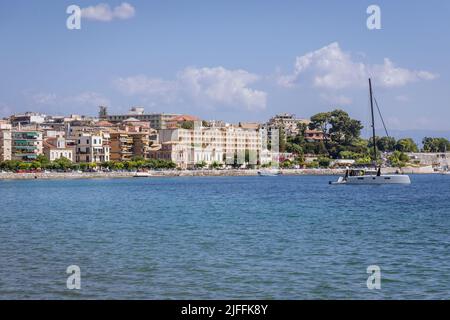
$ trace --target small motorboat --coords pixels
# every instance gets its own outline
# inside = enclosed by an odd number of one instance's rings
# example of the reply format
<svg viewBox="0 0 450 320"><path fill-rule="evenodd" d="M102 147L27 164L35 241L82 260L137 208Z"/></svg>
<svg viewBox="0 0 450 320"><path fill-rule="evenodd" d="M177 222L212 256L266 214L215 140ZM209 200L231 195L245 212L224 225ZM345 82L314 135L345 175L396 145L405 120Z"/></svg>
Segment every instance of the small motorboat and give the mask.
<svg viewBox="0 0 450 320"><path fill-rule="evenodd" d="M149 172L137 172L132 176L134 177L138 177L136 178L143 177L150 177L153 175Z"/></svg>
<svg viewBox="0 0 450 320"><path fill-rule="evenodd" d="M258 171L258 175L261 176L278 176L282 174L280 170L278 169L265 169L267 170L262 170Z"/></svg>

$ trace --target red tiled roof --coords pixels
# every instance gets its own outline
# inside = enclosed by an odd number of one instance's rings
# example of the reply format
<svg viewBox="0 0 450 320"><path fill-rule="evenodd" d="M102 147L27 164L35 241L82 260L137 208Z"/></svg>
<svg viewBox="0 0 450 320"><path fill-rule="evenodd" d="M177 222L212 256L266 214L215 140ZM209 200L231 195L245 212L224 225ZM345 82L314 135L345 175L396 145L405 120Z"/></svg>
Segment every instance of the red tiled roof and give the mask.
<svg viewBox="0 0 450 320"><path fill-rule="evenodd" d="M97 126L105 127L109 127L113 126L113 124L107 121L103 120L98 122L97 121Z"/></svg>
<svg viewBox="0 0 450 320"><path fill-rule="evenodd" d="M200 120L199 118L194 116L188 115L179 115L181 116L177 116L170 119L170 121L180 122L187 121L196 121Z"/></svg>

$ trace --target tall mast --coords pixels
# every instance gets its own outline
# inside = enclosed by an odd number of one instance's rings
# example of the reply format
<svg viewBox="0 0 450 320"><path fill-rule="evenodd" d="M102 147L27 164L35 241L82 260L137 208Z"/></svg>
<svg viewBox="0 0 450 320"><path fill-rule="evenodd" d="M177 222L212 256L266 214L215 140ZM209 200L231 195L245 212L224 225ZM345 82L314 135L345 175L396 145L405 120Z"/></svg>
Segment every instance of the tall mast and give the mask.
<svg viewBox="0 0 450 320"><path fill-rule="evenodd" d="M373 96L371 80L369 77L370 100L371 109L372 125L373 141L373 145L374 159L375 167L377 167L377 154L376 141L375 124L374 115L373 100Z"/></svg>

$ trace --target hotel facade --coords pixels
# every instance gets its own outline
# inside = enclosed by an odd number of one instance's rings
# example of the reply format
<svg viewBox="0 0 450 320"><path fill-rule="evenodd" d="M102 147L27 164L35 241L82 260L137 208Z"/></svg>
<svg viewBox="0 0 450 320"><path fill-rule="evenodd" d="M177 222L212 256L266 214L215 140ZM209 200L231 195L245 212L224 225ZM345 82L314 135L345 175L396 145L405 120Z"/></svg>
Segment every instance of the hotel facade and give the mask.
<svg viewBox="0 0 450 320"><path fill-rule="evenodd" d="M223 127L203 127L200 122L196 122L194 129L185 129L181 128L167 129L163 129L159 131L159 139L161 148L152 152L152 158L164 159L173 161L179 167L183 169L195 167L196 164L203 163L210 165L214 163L229 164L264 164L267 158L265 154L267 147L263 130L245 129L233 126Z"/></svg>

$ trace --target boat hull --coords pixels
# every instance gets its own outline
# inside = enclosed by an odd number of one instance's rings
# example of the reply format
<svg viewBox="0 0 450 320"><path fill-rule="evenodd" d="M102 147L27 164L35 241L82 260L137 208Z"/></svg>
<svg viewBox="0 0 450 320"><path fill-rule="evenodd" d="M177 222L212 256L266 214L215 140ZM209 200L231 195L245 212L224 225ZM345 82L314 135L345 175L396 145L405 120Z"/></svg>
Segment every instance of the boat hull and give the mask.
<svg viewBox="0 0 450 320"><path fill-rule="evenodd" d="M152 176L151 173L145 172L136 172L133 176L133 177L138 178L150 177Z"/></svg>
<svg viewBox="0 0 450 320"><path fill-rule="evenodd" d="M335 182L331 182L331 184L339 184L360 185L368 184L373 185L396 184L412 184L408 175L383 175L379 176L373 175L365 175L363 176L350 176L346 178L341 177Z"/></svg>
<svg viewBox="0 0 450 320"><path fill-rule="evenodd" d="M281 175L281 172L277 170L270 170L266 171L258 171L258 175L261 176L277 176Z"/></svg>

